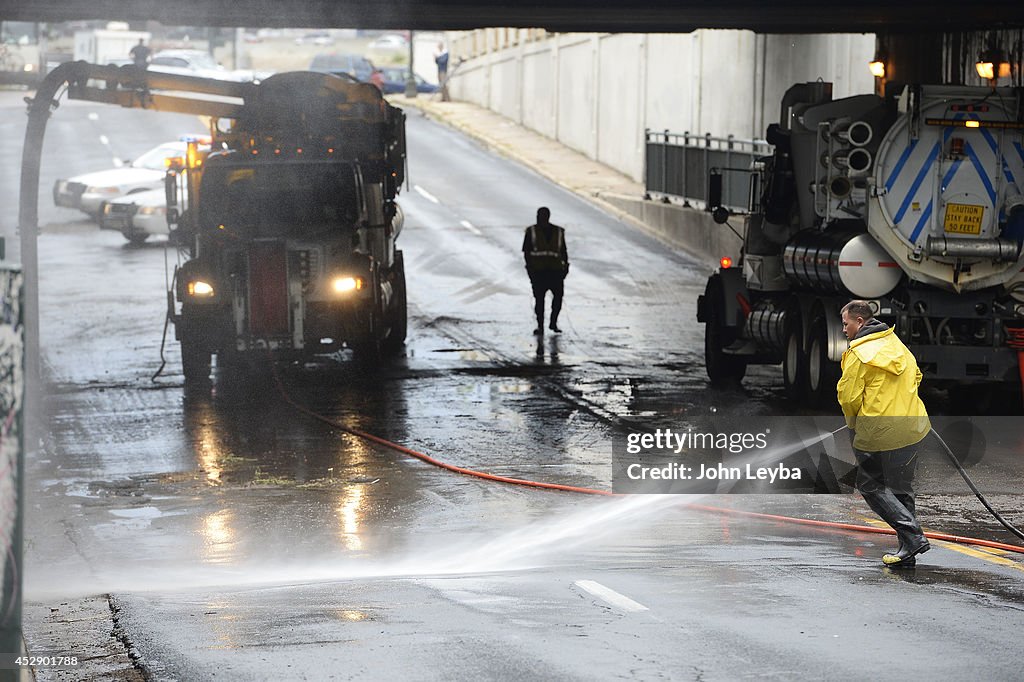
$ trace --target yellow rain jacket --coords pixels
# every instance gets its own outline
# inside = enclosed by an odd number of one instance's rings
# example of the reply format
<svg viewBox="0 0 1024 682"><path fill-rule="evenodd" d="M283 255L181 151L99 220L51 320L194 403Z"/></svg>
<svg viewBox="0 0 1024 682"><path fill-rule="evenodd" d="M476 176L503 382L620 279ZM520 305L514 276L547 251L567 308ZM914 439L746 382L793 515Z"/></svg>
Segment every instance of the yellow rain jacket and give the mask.
<svg viewBox="0 0 1024 682"><path fill-rule="evenodd" d="M917 394L922 375L913 355L896 335L893 327L852 340L842 359L842 376L837 386L838 400L851 430L855 432L854 448L866 452L877 452L897 449L918 443L929 433L930 424L925 407Z"/></svg>

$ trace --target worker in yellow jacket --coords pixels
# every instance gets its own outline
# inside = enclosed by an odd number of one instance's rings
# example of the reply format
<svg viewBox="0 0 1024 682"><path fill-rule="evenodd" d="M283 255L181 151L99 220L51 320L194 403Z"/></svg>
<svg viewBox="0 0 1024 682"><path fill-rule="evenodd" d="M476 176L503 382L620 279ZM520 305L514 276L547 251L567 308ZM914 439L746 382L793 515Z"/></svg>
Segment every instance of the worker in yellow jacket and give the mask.
<svg viewBox="0 0 1024 682"><path fill-rule="evenodd" d="M918 445L931 429L926 409L917 394L922 375L913 355L895 333L895 329L874 318L870 304L854 299L841 310L844 331L851 345L842 358L842 376L837 387L839 402L854 437L853 445L858 463L857 486L869 507L896 531L900 546L895 554L885 554L881 560L889 567L910 567L916 564L916 556L931 548L916 517L913 483L918 461Z"/></svg>

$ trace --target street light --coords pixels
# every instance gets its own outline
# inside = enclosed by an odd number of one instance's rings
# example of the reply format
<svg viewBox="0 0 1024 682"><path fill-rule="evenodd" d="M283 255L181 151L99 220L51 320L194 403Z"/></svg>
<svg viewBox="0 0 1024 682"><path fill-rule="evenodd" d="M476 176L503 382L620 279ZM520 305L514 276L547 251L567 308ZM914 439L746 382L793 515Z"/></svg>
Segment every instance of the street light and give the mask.
<svg viewBox="0 0 1024 682"><path fill-rule="evenodd" d="M414 74L414 31L409 31L409 63L406 83L405 84L405 96L408 98L415 98L417 95L417 89Z"/></svg>

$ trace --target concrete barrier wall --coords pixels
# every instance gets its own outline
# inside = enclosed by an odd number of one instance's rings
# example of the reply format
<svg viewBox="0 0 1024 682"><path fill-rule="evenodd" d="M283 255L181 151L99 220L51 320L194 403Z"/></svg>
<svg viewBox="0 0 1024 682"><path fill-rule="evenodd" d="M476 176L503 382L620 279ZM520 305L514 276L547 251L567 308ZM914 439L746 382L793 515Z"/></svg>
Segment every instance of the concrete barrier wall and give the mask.
<svg viewBox="0 0 1024 682"><path fill-rule="evenodd" d="M562 34L485 53L460 65L450 83L452 97L487 107L642 182L644 167L644 128L750 139L763 137L767 125L778 120L781 97L791 84L819 79L834 82L834 97L873 92L874 82L866 67L874 52L873 34L810 35L759 35L746 31L703 30L688 34ZM455 36L453 57L459 58L459 40Z"/></svg>
<svg viewBox="0 0 1024 682"><path fill-rule="evenodd" d="M548 137L557 137L557 126L556 109L558 100L556 96L557 82L557 52L545 49L524 50L522 62L522 124Z"/></svg>
<svg viewBox="0 0 1024 682"><path fill-rule="evenodd" d="M557 48L558 89L554 95L557 99L557 139L567 146L592 158L596 158L597 144L595 109L597 93L595 88L596 78L595 60L597 44L596 39L566 41Z"/></svg>
<svg viewBox="0 0 1024 682"><path fill-rule="evenodd" d="M717 268L720 257L727 256L738 260L742 242L727 226L716 224L707 212L659 201L647 201L634 197L602 194L600 199L636 219L645 229L668 242L687 251L706 264L709 269ZM742 217L733 217L730 222L738 229L742 223Z"/></svg>

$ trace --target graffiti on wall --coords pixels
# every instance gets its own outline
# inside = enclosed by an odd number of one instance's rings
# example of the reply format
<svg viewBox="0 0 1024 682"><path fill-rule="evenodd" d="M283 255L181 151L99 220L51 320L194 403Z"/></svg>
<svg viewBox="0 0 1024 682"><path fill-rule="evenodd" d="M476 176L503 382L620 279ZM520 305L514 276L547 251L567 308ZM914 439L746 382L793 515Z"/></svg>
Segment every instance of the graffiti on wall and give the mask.
<svg viewBox="0 0 1024 682"><path fill-rule="evenodd" d="M3 583L2 606L0 613L0 627L11 627L10 619L17 611L20 595L16 593L21 583L18 575L20 551L15 546L19 508L18 499L18 463L21 449L22 423L21 413L24 395L24 352L22 302L23 274L19 271L0 268L0 546Z"/></svg>

